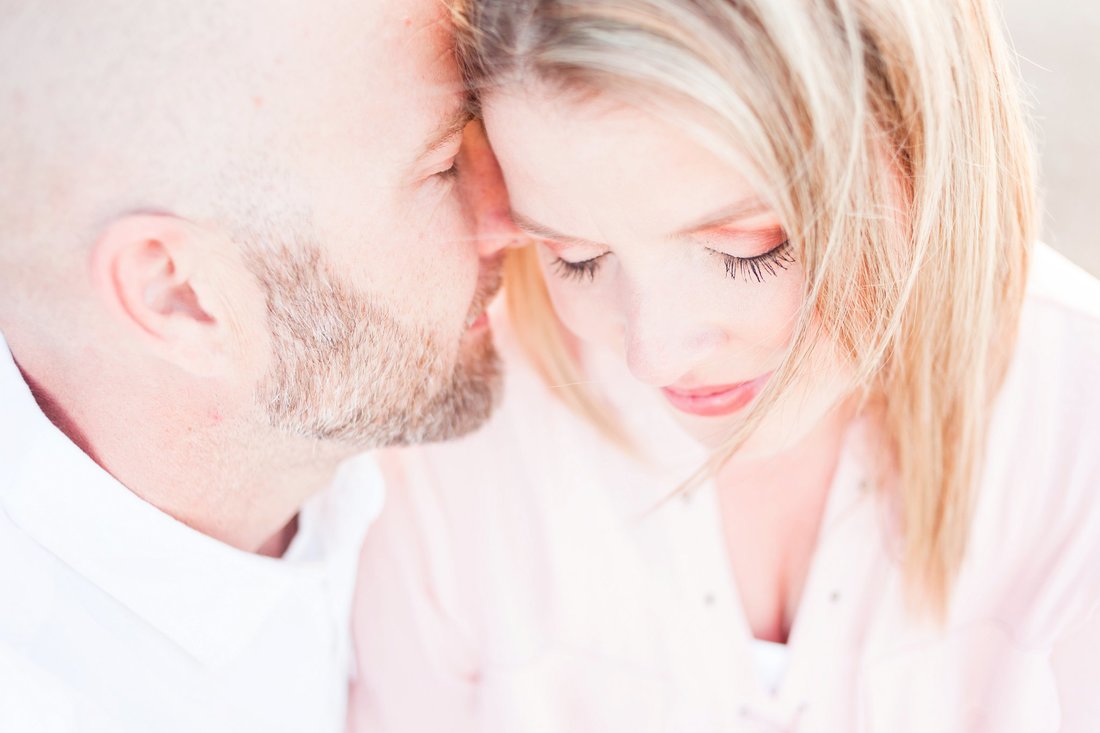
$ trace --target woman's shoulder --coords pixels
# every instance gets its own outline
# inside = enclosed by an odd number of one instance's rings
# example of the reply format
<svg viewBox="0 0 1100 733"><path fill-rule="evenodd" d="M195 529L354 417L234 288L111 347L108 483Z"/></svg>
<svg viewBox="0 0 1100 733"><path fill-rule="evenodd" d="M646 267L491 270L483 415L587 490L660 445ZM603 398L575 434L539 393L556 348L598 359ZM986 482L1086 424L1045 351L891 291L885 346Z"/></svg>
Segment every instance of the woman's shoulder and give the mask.
<svg viewBox="0 0 1100 733"><path fill-rule="evenodd" d="M1018 382L1042 402L1062 402L1069 416L1090 419L1093 415L1086 407L1100 408L1100 306L1100 280L1049 247L1039 244L1034 251L1021 318L1014 367L1025 377ZM1080 425L1072 424L1065 426L1077 432Z"/></svg>
<svg viewBox="0 0 1100 733"><path fill-rule="evenodd" d="M1097 419L1100 406L1100 312L1100 281L1048 247L1039 245L1034 253L1013 361L1007 378L1002 401L1016 403L1015 411L1026 410L1046 418L1043 422L1030 422L1019 426L1021 430L1033 431L1042 426L1066 432L1066 437L1077 435L1084 439L1084 428L1100 429Z"/></svg>
<svg viewBox="0 0 1100 733"><path fill-rule="evenodd" d="M1100 488L1100 451L1095 450L1100 436L1100 281L1046 246L1039 245L1034 254L1012 359L992 414L988 463L1010 466L1015 474L1053 485L1047 493L1052 496L1082 482L1093 482L1092 493Z"/></svg>
<svg viewBox="0 0 1100 733"><path fill-rule="evenodd" d="M1046 311L1047 318L1059 317L1090 322L1095 326L1100 321L1100 281L1064 256L1045 244L1040 243L1034 248L1028 283L1025 309Z"/></svg>
<svg viewBox="0 0 1100 733"><path fill-rule="evenodd" d="M1049 247L1039 245L1034 256L1013 358L992 415L990 462L1011 465L1016 473L1052 484L1051 495L1089 482L1093 496L1100 488L1100 451L1095 450L1100 439L1100 282Z"/></svg>
<svg viewBox="0 0 1100 733"><path fill-rule="evenodd" d="M1002 577L994 568L1011 569L1013 581L1007 585L1033 597L1032 601L1042 607L1041 598L1060 598L1058 614L1100 603L1100 566L1094 561L1100 550L1100 417L1100 282L1049 248L1040 245L1035 253L1014 356L992 416L976 516L974 543L975 564L986 578ZM1041 626L1048 629L1059 626L1052 615Z"/></svg>

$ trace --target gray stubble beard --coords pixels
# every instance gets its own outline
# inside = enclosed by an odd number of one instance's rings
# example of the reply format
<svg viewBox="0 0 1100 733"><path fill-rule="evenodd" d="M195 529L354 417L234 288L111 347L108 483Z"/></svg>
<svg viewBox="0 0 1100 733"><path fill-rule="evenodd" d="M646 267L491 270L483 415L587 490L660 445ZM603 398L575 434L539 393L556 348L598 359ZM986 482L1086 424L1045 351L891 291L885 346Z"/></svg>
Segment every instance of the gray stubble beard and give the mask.
<svg viewBox="0 0 1100 733"><path fill-rule="evenodd" d="M466 334L459 348L444 349L438 335L402 322L395 314L367 300L327 265L320 250L315 247L248 252L245 258L265 289L272 342L272 367L257 389L257 403L277 430L308 439L344 444L361 450L447 440L470 433L487 421L499 400L502 379L499 360L489 330ZM499 271L482 276L471 313L481 310L500 286Z"/></svg>

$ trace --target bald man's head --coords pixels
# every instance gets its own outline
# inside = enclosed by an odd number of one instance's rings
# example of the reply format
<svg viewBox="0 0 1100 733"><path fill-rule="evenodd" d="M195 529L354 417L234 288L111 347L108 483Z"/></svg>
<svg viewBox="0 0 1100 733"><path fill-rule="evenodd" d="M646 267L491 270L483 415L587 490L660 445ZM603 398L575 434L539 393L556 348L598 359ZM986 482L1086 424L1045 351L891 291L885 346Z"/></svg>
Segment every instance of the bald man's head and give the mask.
<svg viewBox="0 0 1100 733"><path fill-rule="evenodd" d="M445 8L435 0L352 0L337 2L218 0L57 0L47 3L5 3L0 18L0 99L7 132L0 142L0 327L12 343L32 344L61 366L90 351L116 374L134 369L180 385L192 380L211 389L205 400L237 399L243 413L250 399L276 429L363 446L417 440L465 431L487 415L496 376L488 334L465 333L480 279L471 212L451 171L465 120L465 100L453 58Z"/></svg>
<svg viewBox="0 0 1100 733"><path fill-rule="evenodd" d="M270 103L311 82L305 47L294 38L295 24L304 21L301 5L198 0L194 2L59 2L22 3L0 15L0 97L7 128L3 140L3 217L4 255L23 259L47 258L55 266L59 254L89 243L98 224L131 210L163 210L198 219L242 218L241 207L262 205L265 199L255 195L255 183L276 181L274 171L293 165L286 111Z"/></svg>

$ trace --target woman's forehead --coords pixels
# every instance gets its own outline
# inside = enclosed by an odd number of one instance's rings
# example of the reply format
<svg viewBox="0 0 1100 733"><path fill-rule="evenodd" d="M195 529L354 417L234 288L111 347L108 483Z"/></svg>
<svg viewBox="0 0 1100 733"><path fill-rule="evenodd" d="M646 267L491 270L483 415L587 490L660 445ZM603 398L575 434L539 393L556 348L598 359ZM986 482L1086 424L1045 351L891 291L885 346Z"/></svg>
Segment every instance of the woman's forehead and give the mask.
<svg viewBox="0 0 1100 733"><path fill-rule="evenodd" d="M722 212L762 200L738 167L697 142L690 133L649 112L629 105L555 99L552 91L533 88L510 93L501 90L488 99L484 109L487 130L502 167L515 210L532 220L577 238L599 240L599 233L582 229L608 220L652 233L669 234L701 225Z"/></svg>

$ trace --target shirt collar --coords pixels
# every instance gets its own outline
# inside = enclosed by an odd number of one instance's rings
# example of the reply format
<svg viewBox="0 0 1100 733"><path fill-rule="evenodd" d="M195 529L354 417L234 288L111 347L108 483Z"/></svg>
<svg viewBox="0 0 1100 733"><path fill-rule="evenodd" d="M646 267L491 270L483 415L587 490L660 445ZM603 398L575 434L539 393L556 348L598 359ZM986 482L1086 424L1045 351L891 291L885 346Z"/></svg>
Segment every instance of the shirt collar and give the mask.
<svg viewBox="0 0 1100 733"><path fill-rule="evenodd" d="M363 475L360 462L359 481L349 482L345 473L340 485L306 503L299 520L299 532L285 559L276 560L237 550L186 526L133 494L69 440L41 412L0 334L0 477L0 504L12 521L63 562L204 663L213 665L231 660L251 640L285 594L299 584L324 575L330 557L337 554L356 557L363 532L379 508L381 485L376 473Z"/></svg>

